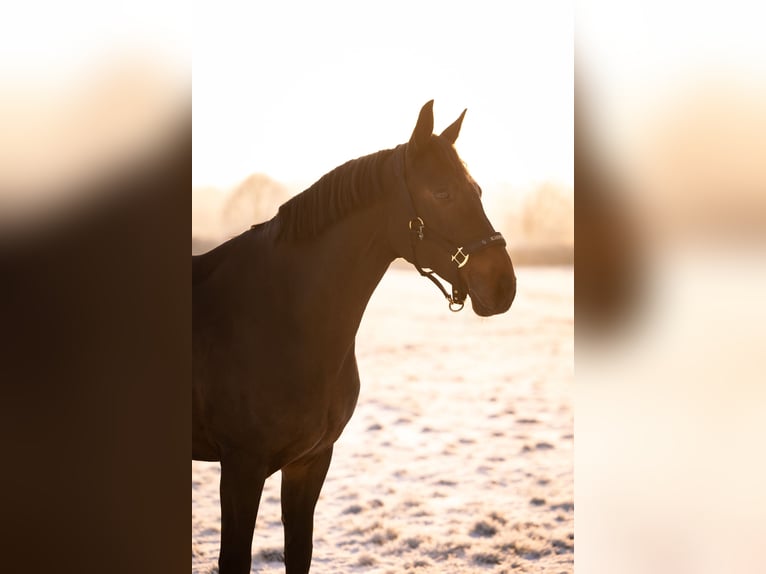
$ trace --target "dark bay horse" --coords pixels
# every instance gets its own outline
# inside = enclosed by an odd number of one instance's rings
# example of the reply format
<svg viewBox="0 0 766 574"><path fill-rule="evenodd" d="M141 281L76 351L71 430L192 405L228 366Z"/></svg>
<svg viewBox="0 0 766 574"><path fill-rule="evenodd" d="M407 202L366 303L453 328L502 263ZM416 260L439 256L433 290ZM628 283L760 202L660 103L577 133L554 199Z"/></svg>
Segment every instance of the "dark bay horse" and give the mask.
<svg viewBox="0 0 766 574"><path fill-rule="evenodd" d="M247 231L203 255L193 257L193 460L220 461L221 535L219 574L250 572L252 538L264 480L278 469L282 471L281 499L287 573L308 573L312 551L313 512L330 463L333 446L354 411L360 386L355 353L355 336L368 300L391 262L403 256L442 290L452 310L459 310L469 294L474 312L485 317L507 311L515 296L516 278L502 235L494 231L481 206L481 191L453 149L465 112L439 135L433 134L433 100L424 105L408 143L350 161L325 175L309 188L282 205L274 218ZM453 285L450 291L443 287L435 274Z"/></svg>

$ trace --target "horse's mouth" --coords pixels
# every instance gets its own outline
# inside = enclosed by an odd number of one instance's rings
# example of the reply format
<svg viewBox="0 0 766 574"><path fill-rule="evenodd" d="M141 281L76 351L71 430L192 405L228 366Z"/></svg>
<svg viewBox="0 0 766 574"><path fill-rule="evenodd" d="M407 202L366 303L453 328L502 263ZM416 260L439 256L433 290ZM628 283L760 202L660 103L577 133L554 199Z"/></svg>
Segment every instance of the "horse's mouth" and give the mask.
<svg viewBox="0 0 766 574"><path fill-rule="evenodd" d="M506 312L510 307L514 297L510 296L506 297L494 305L487 304L477 292L469 288L469 294L473 311L479 316L486 317Z"/></svg>
<svg viewBox="0 0 766 574"><path fill-rule="evenodd" d="M510 308L515 298L516 292L516 279L514 274L511 273L506 275L502 275L491 282L475 282L473 286L469 283L468 288L468 293L471 299L471 304L474 311L479 316L486 317L504 313Z"/></svg>

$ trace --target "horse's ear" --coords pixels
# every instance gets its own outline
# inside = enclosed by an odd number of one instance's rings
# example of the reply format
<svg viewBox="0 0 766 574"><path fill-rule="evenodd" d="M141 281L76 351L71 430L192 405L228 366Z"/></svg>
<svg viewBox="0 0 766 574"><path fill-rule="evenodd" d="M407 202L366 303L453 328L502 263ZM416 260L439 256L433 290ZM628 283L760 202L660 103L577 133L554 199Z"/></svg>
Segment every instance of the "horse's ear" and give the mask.
<svg viewBox="0 0 766 574"><path fill-rule="evenodd" d="M454 144L459 134L464 116L465 116L467 109L464 109L459 118L444 130L440 135L440 137L444 137L446 139L452 144Z"/></svg>
<svg viewBox="0 0 766 574"><path fill-rule="evenodd" d="M417 152L425 148L426 144L428 143L433 132L433 108L434 100L429 100L422 108L419 115L416 126L409 141L409 146L413 152Z"/></svg>

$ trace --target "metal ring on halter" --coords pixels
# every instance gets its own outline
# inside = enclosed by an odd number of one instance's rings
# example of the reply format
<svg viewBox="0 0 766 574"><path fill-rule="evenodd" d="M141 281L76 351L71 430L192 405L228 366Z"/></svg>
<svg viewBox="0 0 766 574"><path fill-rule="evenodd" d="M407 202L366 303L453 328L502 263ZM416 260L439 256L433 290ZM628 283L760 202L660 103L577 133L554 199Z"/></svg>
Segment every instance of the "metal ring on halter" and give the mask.
<svg viewBox="0 0 766 574"><path fill-rule="evenodd" d="M464 306L464 302L460 301L450 300L449 303L449 307L450 311L454 312L458 312L462 310Z"/></svg>
<svg viewBox="0 0 766 574"><path fill-rule="evenodd" d="M424 240L424 234L423 232L424 228L424 222L420 217L416 216L416 219L411 219L408 223L410 231L415 231L419 240ZM413 230L413 222L417 220L417 229Z"/></svg>

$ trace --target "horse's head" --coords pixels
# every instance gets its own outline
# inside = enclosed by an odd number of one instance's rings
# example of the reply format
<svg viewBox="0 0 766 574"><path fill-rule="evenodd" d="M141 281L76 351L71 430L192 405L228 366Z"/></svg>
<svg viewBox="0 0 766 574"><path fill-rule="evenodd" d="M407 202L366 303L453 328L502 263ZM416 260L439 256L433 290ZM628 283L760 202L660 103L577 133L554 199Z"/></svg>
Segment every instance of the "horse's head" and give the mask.
<svg viewBox="0 0 766 574"><path fill-rule="evenodd" d="M458 136L465 112L439 135L433 134L433 99L423 106L410 140L399 152L400 183L405 193L401 194L401 208L391 240L397 253L415 265L424 275L423 268L431 270L453 285L450 309L460 308L466 295L470 295L472 307L477 315L486 316L502 313L509 309L516 293L516 277L501 234L496 232L484 213L481 201L481 189L471 176L457 154L453 145Z"/></svg>

